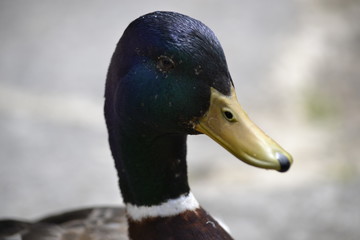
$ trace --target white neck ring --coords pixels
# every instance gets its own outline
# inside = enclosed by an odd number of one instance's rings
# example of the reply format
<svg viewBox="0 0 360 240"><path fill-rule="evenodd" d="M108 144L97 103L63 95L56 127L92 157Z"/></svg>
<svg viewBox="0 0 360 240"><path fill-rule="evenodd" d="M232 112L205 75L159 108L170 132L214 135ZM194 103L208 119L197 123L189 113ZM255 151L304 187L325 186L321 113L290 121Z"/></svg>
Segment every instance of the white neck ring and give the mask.
<svg viewBox="0 0 360 240"><path fill-rule="evenodd" d="M168 217L177 215L186 211L194 211L200 207L198 202L195 198L193 194L191 193L181 195L181 196L175 199L170 199L165 202L158 205L150 206L138 206L128 203L126 204L127 214L130 219L134 221L140 221L147 218L160 217Z"/></svg>

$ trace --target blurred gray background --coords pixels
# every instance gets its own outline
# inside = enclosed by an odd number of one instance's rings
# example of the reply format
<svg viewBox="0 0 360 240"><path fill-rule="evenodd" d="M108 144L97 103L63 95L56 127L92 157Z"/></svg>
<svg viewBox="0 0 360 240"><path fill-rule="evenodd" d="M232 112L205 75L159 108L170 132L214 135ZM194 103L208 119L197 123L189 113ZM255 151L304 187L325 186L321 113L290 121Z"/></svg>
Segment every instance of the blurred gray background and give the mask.
<svg viewBox="0 0 360 240"><path fill-rule="evenodd" d="M224 48L240 102L254 121L293 155L295 162L290 171L284 174L254 168L239 161L205 136L194 136L189 139L189 171L192 190L199 201L211 214L227 223L236 239L339 240L360 240L360 161L359 157L360 133L360 2L356 0L243 0L221 1L211 0L155 1L112 1L90 0L85 1L1 0L0 5L0 218L11 217L34 219L52 213L85 206L122 204L108 143L102 111L104 83L109 61L116 44L126 26L138 16L156 10L170 10L184 13L200 20L214 30Z"/></svg>

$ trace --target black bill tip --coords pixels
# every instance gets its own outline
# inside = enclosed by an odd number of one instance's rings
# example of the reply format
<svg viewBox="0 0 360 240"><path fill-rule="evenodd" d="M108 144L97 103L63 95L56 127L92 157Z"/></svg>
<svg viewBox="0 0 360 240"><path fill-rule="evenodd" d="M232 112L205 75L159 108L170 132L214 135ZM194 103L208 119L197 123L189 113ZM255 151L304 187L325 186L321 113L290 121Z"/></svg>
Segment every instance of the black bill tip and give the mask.
<svg viewBox="0 0 360 240"><path fill-rule="evenodd" d="M288 171L291 165L291 163L289 159L284 155L280 153L277 153L277 160L278 160L280 164L280 168L279 172L284 172Z"/></svg>

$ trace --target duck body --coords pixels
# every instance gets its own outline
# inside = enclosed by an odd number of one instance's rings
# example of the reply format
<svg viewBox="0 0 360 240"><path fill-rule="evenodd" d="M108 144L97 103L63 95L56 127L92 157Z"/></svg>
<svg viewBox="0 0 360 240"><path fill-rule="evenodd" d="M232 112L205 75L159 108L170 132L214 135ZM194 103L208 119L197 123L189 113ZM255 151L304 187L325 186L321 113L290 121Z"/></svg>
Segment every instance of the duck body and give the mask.
<svg viewBox="0 0 360 240"><path fill-rule="evenodd" d="M209 28L199 21L184 15L172 12L155 12L143 16L130 23L117 45L110 64L106 82L104 111L109 137L109 143L119 178L119 184L125 205L125 210L112 210L116 216L122 212L122 217L111 218L116 225L126 219L126 227L129 239L136 240L174 240L193 239L222 240L233 239L200 205L192 194L188 183L186 157L186 135L203 133L209 136L238 158L249 164L263 168L284 171L288 170L292 161L290 155L252 123L238 103L233 84L222 48L217 38ZM59 224L58 217L46 218L42 223ZM90 238L53 238L56 239L94 239ZM25 238L31 240L36 238Z"/></svg>
<svg viewBox="0 0 360 240"><path fill-rule="evenodd" d="M232 239L211 216L206 213L202 208L195 211L188 211L173 217L167 217L147 219L139 224L131 221L127 222L125 208L105 207L97 207L78 210L63 213L41 219L35 222L22 221L18 220L0 220L0 240L105 240L154 239L163 239L164 236L170 236L174 237L165 239ZM207 231L209 226L219 230L217 231ZM128 227L130 224L132 238L129 238ZM204 238L198 238L199 236Z"/></svg>

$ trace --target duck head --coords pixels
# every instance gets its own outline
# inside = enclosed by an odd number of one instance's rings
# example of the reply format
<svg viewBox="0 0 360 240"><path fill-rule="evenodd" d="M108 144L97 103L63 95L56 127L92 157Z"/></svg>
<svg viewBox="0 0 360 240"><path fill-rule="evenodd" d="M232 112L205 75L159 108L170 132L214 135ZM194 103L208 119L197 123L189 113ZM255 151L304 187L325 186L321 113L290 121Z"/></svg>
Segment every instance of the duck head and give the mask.
<svg viewBox="0 0 360 240"><path fill-rule="evenodd" d="M238 102L223 50L218 40L212 31L199 21L177 13L167 12L156 12L141 17L131 23L125 31L117 46L111 62L106 85L106 97L107 103L105 108L108 125L116 124L125 128L127 133L134 134L150 135L156 133L160 135L176 133L194 134L203 133L209 136L239 159L253 166L281 171L287 171L292 163L292 157L282 148L251 121Z"/></svg>
<svg viewBox="0 0 360 240"><path fill-rule="evenodd" d="M239 159L251 165L262 168L273 169L283 172L288 170L292 162L292 157L282 148L251 121L238 102L223 50L218 40L212 31L201 22L181 14L169 12L156 12L143 16L132 22L125 31L117 46L110 65L106 86L106 103L105 110L108 126L126 128L126 132L130 134L151 135L155 133L159 135L177 133L194 134L203 133L209 136Z"/></svg>

